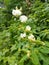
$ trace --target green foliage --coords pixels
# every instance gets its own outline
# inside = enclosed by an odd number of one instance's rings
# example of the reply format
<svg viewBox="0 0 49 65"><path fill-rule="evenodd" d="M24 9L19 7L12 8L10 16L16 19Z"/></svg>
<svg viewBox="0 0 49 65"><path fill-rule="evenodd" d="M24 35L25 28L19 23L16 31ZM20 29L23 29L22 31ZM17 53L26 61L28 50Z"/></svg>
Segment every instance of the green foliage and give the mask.
<svg viewBox="0 0 49 65"><path fill-rule="evenodd" d="M12 0L14 1L10 0L4 0L4 4L5 6L4 8L0 8L0 65L49 65L49 3L43 3L38 0L34 2L31 0L31 6L28 6L25 0ZM28 18L27 22L25 23L21 23L21 20L20 22L19 17L16 17L12 15L12 10L15 9L16 5L18 8L22 7L22 13L25 14ZM35 40L32 41L27 38L28 37L30 33L34 35L35 36ZM22 39L20 38L20 34L24 32L25 32L26 32L26 35L27 33L27 37ZM28 32L25 31L25 29L27 25L31 26L32 29L30 29L32 30Z"/></svg>

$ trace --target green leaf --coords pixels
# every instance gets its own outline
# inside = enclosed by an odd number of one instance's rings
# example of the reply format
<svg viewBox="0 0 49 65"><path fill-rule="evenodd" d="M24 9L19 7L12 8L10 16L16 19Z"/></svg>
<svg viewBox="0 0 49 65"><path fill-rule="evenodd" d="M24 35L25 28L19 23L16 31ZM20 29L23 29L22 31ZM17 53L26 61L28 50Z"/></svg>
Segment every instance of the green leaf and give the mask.
<svg viewBox="0 0 49 65"><path fill-rule="evenodd" d="M39 49L39 51L45 54L48 54L49 52L49 48L41 46Z"/></svg>
<svg viewBox="0 0 49 65"><path fill-rule="evenodd" d="M41 53L39 53L40 60L43 60L43 65L48 65L49 63L49 57L48 57Z"/></svg>
<svg viewBox="0 0 49 65"><path fill-rule="evenodd" d="M34 50L31 54L31 57L30 58L34 65L40 65L39 59L36 53L35 52Z"/></svg>
<svg viewBox="0 0 49 65"><path fill-rule="evenodd" d="M19 62L19 64L23 63L26 59L27 61L28 56L27 58L27 55L24 55Z"/></svg>
<svg viewBox="0 0 49 65"><path fill-rule="evenodd" d="M5 5L8 5L10 2L10 0L4 0Z"/></svg>

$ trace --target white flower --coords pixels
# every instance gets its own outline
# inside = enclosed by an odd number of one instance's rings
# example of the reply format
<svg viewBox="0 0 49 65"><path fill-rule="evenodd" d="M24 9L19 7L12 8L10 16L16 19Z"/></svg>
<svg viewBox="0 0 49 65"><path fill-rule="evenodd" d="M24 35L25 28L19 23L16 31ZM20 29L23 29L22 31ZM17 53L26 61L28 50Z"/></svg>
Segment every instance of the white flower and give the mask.
<svg viewBox="0 0 49 65"><path fill-rule="evenodd" d="M27 21L28 17L24 15L23 15L21 16L20 17L20 21L23 23Z"/></svg>
<svg viewBox="0 0 49 65"><path fill-rule="evenodd" d="M35 41L35 39L34 35L30 34L28 37L29 40Z"/></svg>
<svg viewBox="0 0 49 65"><path fill-rule="evenodd" d="M12 13L14 16L19 16L23 13L21 11L17 9L18 10L13 10Z"/></svg>
<svg viewBox="0 0 49 65"><path fill-rule="evenodd" d="M21 38L25 38L26 37L26 33L21 33L20 36Z"/></svg>
<svg viewBox="0 0 49 65"><path fill-rule="evenodd" d="M30 31L31 29L32 28L28 25L27 27L26 25L26 31Z"/></svg>

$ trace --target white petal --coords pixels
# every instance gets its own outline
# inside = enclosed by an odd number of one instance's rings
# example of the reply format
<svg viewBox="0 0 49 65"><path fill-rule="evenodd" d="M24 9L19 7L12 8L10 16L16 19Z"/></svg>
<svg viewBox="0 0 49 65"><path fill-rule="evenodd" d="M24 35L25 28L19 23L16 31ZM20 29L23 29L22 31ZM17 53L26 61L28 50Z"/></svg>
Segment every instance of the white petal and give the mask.
<svg viewBox="0 0 49 65"><path fill-rule="evenodd" d="M21 33L20 36L22 38L26 37L26 33Z"/></svg>
<svg viewBox="0 0 49 65"><path fill-rule="evenodd" d="M19 10L13 10L12 13L14 16L19 16L23 13Z"/></svg>
<svg viewBox="0 0 49 65"><path fill-rule="evenodd" d="M28 25L27 27L26 25L26 31L30 31L31 29L32 28Z"/></svg>
<svg viewBox="0 0 49 65"><path fill-rule="evenodd" d="M26 22L28 18L26 17L28 16L23 15L21 16L20 17L20 21L24 23L25 22Z"/></svg>
<svg viewBox="0 0 49 65"><path fill-rule="evenodd" d="M35 39L34 35L30 34L28 37L29 40L35 40Z"/></svg>

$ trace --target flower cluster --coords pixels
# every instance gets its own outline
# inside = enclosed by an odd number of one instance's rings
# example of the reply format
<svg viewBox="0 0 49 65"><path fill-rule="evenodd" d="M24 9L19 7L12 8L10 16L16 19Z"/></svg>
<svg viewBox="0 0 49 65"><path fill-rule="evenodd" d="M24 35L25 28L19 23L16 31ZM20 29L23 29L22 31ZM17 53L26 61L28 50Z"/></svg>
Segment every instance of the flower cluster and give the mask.
<svg viewBox="0 0 49 65"><path fill-rule="evenodd" d="M26 33L21 33L20 36L21 38L25 38L26 37Z"/></svg>
<svg viewBox="0 0 49 65"><path fill-rule="evenodd" d="M19 16L21 17L19 18L22 23L25 23L28 20L28 17L24 15L21 15L23 13L21 12L22 8L19 9L16 6L16 9L14 9L12 10L12 15L18 17ZM21 16L20 15L21 15ZM14 20L15 20L15 19Z"/></svg>
<svg viewBox="0 0 49 65"><path fill-rule="evenodd" d="M20 38L23 38L27 37L27 38L29 39L27 40L35 41L35 38L33 34L29 34L28 38L27 36L26 33L26 32L28 32L31 31L31 28L28 24L25 29L25 31L26 31L25 33L21 33L20 36Z"/></svg>
<svg viewBox="0 0 49 65"><path fill-rule="evenodd" d="M17 8L12 10L12 14L15 16L20 16L22 13L20 9Z"/></svg>
<svg viewBox="0 0 49 65"><path fill-rule="evenodd" d="M31 29L31 28L28 24L26 27L26 31L30 31Z"/></svg>
<svg viewBox="0 0 49 65"><path fill-rule="evenodd" d="M30 34L28 37L28 39L34 41L32 40L36 40L35 39L34 35Z"/></svg>
<svg viewBox="0 0 49 65"><path fill-rule="evenodd" d="M12 11L12 13L14 16L20 16L20 18L19 19L21 23L26 23L28 19L28 17L26 15L21 15L22 13L21 11L22 9L21 8L19 9L16 7L17 8ZM29 36L27 37L26 32L28 32L31 31L31 26L27 25L25 29L25 32L20 34L20 38L22 38L22 39L26 37L30 40L32 40L32 41L35 40L35 38L33 34L29 34ZM21 16L20 16L21 15Z"/></svg>
<svg viewBox="0 0 49 65"><path fill-rule="evenodd" d="M21 16L20 17L20 21L23 23L25 23L27 20L28 19L27 16L23 15Z"/></svg>

